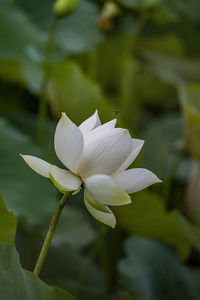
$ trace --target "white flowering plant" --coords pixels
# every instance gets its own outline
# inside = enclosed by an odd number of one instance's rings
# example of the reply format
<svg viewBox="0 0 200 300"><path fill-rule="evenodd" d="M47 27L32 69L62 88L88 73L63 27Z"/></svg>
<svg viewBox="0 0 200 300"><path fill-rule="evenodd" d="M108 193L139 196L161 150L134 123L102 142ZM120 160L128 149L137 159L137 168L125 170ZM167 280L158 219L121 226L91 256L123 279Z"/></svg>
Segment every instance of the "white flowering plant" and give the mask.
<svg viewBox="0 0 200 300"><path fill-rule="evenodd" d="M200 49L199 45L200 0L77 0L1 0L0 14L0 232L0 300L199 300L200 296L200 134Z"/></svg>
<svg viewBox="0 0 200 300"><path fill-rule="evenodd" d="M137 156L142 148L144 141L139 139L131 138L128 130L121 128L115 128L116 122L116 118L102 125L97 111L78 127L63 113L57 125L55 133L54 142L55 150L58 158L68 170L60 168L41 159L30 155L22 155L25 161L34 171L43 176L50 179L57 188L64 194L69 192L78 193L82 185L84 188L84 198L85 206L94 218L101 222L114 228L116 224L116 219L112 211L108 206L116 206L125 205L131 203L131 199L129 194L139 191L151 185L162 181L153 173L146 169L139 168L127 169Z"/></svg>

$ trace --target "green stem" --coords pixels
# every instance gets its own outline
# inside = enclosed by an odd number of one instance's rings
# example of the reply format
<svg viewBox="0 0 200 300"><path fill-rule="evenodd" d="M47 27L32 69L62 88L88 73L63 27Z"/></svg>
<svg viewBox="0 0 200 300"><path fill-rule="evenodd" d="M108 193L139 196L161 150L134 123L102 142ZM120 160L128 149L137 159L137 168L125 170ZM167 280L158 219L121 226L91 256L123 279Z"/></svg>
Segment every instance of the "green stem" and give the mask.
<svg viewBox="0 0 200 300"><path fill-rule="evenodd" d="M59 202L54 213L53 217L51 222L46 236L44 242L39 256L35 267L33 272L37 277L39 274L41 269L47 254L52 238L55 231L58 220L63 209L67 201L70 197L72 193L73 192L67 192L69 193L65 193Z"/></svg>
<svg viewBox="0 0 200 300"><path fill-rule="evenodd" d="M140 116L140 109L139 100L134 96L135 92L137 95L136 87L138 74L138 65L135 61L135 57L137 53L137 44L141 33L149 17L148 13L145 11L140 14L140 15L134 27L135 27L132 38L128 38L125 42L124 54L121 58L121 62L120 77L121 78L119 88L119 93L120 99L119 97L120 102L119 103L123 119L125 120L128 127L135 131L138 125ZM132 111L135 111L135 118L132 117ZM133 102L133 97L135 99Z"/></svg>
<svg viewBox="0 0 200 300"><path fill-rule="evenodd" d="M187 216L193 224L199 226L199 215L198 198L199 192L200 172L200 163L198 162L195 166L194 171L193 169L192 175L187 188L187 195L184 208L185 212Z"/></svg>
<svg viewBox="0 0 200 300"><path fill-rule="evenodd" d="M103 269L104 274L105 286L105 290L106 294L112 294L112 280L110 260L108 248L108 246L105 240L105 238L102 242L100 252L100 258Z"/></svg>
<svg viewBox="0 0 200 300"><path fill-rule="evenodd" d="M50 58L53 41L56 27L57 26L58 18L54 17L51 23L49 28L47 41L45 46L44 55L44 73L41 85L41 89L39 101L38 117L37 136L37 141L39 146L43 146L42 145L44 138L45 128L47 113L47 103L46 98L44 93L48 77L48 65Z"/></svg>

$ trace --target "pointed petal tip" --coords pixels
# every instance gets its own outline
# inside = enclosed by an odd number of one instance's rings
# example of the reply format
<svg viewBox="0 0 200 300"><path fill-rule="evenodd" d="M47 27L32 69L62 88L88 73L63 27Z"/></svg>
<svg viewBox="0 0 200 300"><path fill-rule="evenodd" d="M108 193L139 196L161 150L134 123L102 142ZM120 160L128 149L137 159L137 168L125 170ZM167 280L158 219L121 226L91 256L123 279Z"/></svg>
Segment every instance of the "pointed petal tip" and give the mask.
<svg viewBox="0 0 200 300"><path fill-rule="evenodd" d="M157 177L157 182L155 183L163 183L163 181Z"/></svg>
<svg viewBox="0 0 200 300"><path fill-rule="evenodd" d="M145 142L144 140L140 140L141 142L142 147L143 146Z"/></svg>
<svg viewBox="0 0 200 300"><path fill-rule="evenodd" d="M98 110L96 109L94 113L88 118L79 125L79 128L84 135L89 133L89 132L93 131L93 130L101 125L101 121L98 114Z"/></svg>
<svg viewBox="0 0 200 300"><path fill-rule="evenodd" d="M100 124L98 125L101 125L101 122L99 116L98 109L96 109L95 112L96 117Z"/></svg>
<svg viewBox="0 0 200 300"><path fill-rule="evenodd" d="M20 153L19 154L26 162L26 158L30 155L25 155Z"/></svg>
<svg viewBox="0 0 200 300"><path fill-rule="evenodd" d="M65 122L68 118L66 114L67 113L62 112L61 115L60 121L61 120L63 122Z"/></svg>
<svg viewBox="0 0 200 300"><path fill-rule="evenodd" d="M19 153L19 154L27 164L28 164L26 159L28 155L26 155Z"/></svg>
<svg viewBox="0 0 200 300"><path fill-rule="evenodd" d="M139 147L139 145L142 149L143 144L144 146L145 140L135 138L131 139L133 140L133 146L135 147Z"/></svg>
<svg viewBox="0 0 200 300"><path fill-rule="evenodd" d="M125 192L129 194L131 194L142 190L156 183L158 183L163 182L151 171L146 169L140 168L132 168L134 169L129 169L115 175L114 178Z"/></svg>
<svg viewBox="0 0 200 300"><path fill-rule="evenodd" d="M127 203L125 204L131 204L132 202L131 197L128 195L127 199Z"/></svg>
<svg viewBox="0 0 200 300"><path fill-rule="evenodd" d="M47 177L45 178L50 178L49 176L49 172L50 164L47 162L37 157L30 155L24 155L20 154L21 156L29 167L31 168L37 173L42 176Z"/></svg>
<svg viewBox="0 0 200 300"><path fill-rule="evenodd" d="M111 209L107 206L103 205L95 200L88 192L86 188L84 191L84 202L86 207L90 213L94 218L100 222L113 228L115 227L116 223L116 219Z"/></svg>
<svg viewBox="0 0 200 300"><path fill-rule="evenodd" d="M97 127L101 125L101 121L99 116L98 109L96 109L94 113L94 115L96 118L96 127Z"/></svg>
<svg viewBox="0 0 200 300"><path fill-rule="evenodd" d="M29 165L28 160L29 155L25 155L20 153L19 154L28 165Z"/></svg>
<svg viewBox="0 0 200 300"><path fill-rule="evenodd" d="M113 229L115 229L116 223L116 218L110 208L107 207L110 211L111 212L113 217L111 218L110 222L109 222L106 224L104 224L112 228Z"/></svg>
<svg viewBox="0 0 200 300"><path fill-rule="evenodd" d="M159 183L162 183L163 181L155 174L151 171L150 171L154 177L154 183L151 184Z"/></svg>
<svg viewBox="0 0 200 300"><path fill-rule="evenodd" d="M121 128L117 128L114 129L119 129L119 133L120 131L120 129L121 129L121 134L128 135L129 135L131 139L130 133L128 129Z"/></svg>
<svg viewBox="0 0 200 300"><path fill-rule="evenodd" d="M63 122L67 121L71 121L72 122L66 114L67 113L63 112L62 111L60 120L65 121Z"/></svg>
<svg viewBox="0 0 200 300"><path fill-rule="evenodd" d="M115 223L108 225L109 226L113 229L115 229L116 225L116 220Z"/></svg>

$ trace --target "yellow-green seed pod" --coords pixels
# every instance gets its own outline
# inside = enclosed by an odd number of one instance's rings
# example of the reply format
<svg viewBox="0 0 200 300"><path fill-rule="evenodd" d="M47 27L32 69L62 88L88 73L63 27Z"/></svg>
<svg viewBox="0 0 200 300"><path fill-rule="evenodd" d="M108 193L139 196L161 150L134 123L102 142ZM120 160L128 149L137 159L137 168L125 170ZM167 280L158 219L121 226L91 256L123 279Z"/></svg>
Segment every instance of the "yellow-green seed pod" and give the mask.
<svg viewBox="0 0 200 300"><path fill-rule="evenodd" d="M121 12L121 11L118 5L112 1L107 1L109 2L105 2L105 3L102 10L101 14L101 18L104 19L110 19L120 14Z"/></svg>
<svg viewBox="0 0 200 300"><path fill-rule="evenodd" d="M58 0L55 2L54 9L54 14L59 17L64 17L73 13L76 9L79 3L79 0Z"/></svg>

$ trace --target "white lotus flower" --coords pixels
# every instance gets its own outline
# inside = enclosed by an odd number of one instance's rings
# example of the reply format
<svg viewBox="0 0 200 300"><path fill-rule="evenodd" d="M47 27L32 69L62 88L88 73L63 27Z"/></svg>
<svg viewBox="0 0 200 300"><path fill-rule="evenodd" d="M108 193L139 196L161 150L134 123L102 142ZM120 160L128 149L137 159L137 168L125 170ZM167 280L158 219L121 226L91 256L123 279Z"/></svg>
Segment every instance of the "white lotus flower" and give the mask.
<svg viewBox="0 0 200 300"><path fill-rule="evenodd" d="M126 170L138 155L145 141L137 139L132 139L127 129L115 128L116 119L101 125L97 110L91 117L86 120L78 127L63 113L57 125L54 140L56 153L59 159L68 170L62 169L39 158L29 155L22 155L25 161L34 171L43 176L50 179L59 190L63 193L70 191L78 191L83 183L84 185L84 198L85 206L94 218L114 228L116 223L115 216L108 206L117 206L132 203L129 194L139 191L155 183L160 182L159 178L149 170L138 168Z"/></svg>

